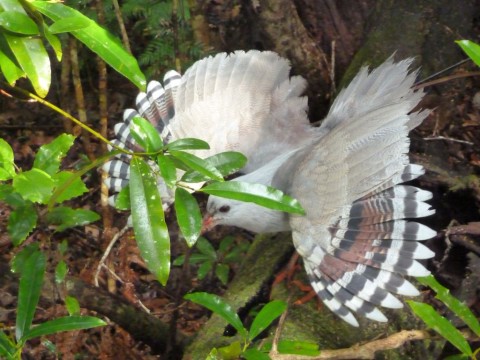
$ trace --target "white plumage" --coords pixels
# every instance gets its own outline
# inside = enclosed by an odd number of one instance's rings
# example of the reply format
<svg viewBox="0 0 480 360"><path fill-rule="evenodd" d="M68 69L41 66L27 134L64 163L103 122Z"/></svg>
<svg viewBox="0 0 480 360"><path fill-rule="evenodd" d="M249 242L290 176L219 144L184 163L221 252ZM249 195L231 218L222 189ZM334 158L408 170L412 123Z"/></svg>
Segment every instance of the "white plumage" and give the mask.
<svg viewBox="0 0 480 360"><path fill-rule="evenodd" d="M221 224L238 226L255 232L271 232L291 230L294 244L304 261L306 272L315 291L329 308L348 323L358 327L354 312L378 321L388 320L376 306L399 308L403 304L391 294L418 295L417 290L403 276L426 276L429 272L416 260L430 258L434 254L420 242L436 235L429 227L403 219L424 217L435 213L425 201L431 198L431 193L402 183L414 179L423 174L423 167L409 163L409 132L423 121L429 111L412 112L422 98L424 92L411 90L417 73L408 71L413 60L409 59L394 63L391 58L371 72L363 67L351 84L338 95L320 128L311 127L306 116L307 100L301 96L306 82L300 77L290 77L288 61L271 52L250 51L216 55L197 62L181 77L174 72L175 85L168 90L140 95L137 101L141 113L154 123L168 140L194 136L207 141L212 149L197 153L201 156L208 156L221 151L232 150L244 153L249 161L238 180L274 186L299 200L306 212L305 217L277 212L256 205L210 196L207 206L206 229ZM114 162L106 165L106 169L114 176L127 174L127 170ZM157 102L163 104L163 111L150 109ZM123 142L132 140L123 136Z"/></svg>

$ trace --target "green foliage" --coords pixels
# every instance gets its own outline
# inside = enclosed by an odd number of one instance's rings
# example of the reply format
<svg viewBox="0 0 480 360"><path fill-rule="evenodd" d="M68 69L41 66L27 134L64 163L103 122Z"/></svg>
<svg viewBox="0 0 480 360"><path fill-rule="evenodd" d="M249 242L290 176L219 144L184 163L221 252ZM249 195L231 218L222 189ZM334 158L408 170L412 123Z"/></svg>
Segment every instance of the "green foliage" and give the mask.
<svg viewBox="0 0 480 360"><path fill-rule="evenodd" d="M249 246L249 242L244 242L237 244L232 236L227 236L221 241L217 250L212 245L208 240L203 237L199 237L195 245L197 250L191 254L189 258L189 264L197 264L199 265L197 277L202 280L209 274L215 274L224 286L227 284L231 267L236 264L240 263ZM173 263L174 266L181 266L185 261L185 256L183 255L177 257Z"/></svg>
<svg viewBox="0 0 480 360"><path fill-rule="evenodd" d="M0 194L0 200L10 205L12 209L8 222L7 229L14 245L19 246L37 225L40 220L48 225L57 225L56 231L61 231L98 220L99 216L90 210L80 209L75 210L65 206L60 206L61 202L83 194L88 190L80 179L76 177L75 173L60 171L60 164L73 143L74 139L72 135L62 134L51 142L40 147L31 170L15 172L15 165L13 161L13 151L5 141L0 141L0 150L3 160L0 164L0 173L5 175L4 180L9 180L3 183ZM52 201L55 202L47 212L43 212L44 206ZM75 181L69 182L68 188L63 185L73 177L75 177ZM59 192L58 196L54 196L55 192Z"/></svg>
<svg viewBox="0 0 480 360"><path fill-rule="evenodd" d="M408 302L414 313L422 319L425 323L453 345L463 353L460 355L469 358L474 358L472 350L462 333L447 319L441 315L431 306L427 304L409 300ZM435 297L442 302L474 332L478 337L480 334L480 324L478 320L468 307L468 306L450 294L449 290L438 283L436 279L431 275L427 277L418 278L419 282L435 291L436 295Z"/></svg>
<svg viewBox="0 0 480 360"><path fill-rule="evenodd" d="M51 82L51 63L45 45L51 46L55 53L58 60L62 58L61 42L56 34L61 33L70 33L117 71L128 78L141 89L145 88L145 78L139 68L136 60L123 48L118 40L92 20L76 10L63 4L44 1L0 0L0 68L1 72L10 85L14 86L17 80L22 77L28 78L37 94L41 97L45 97L49 90Z"/></svg>
<svg viewBox="0 0 480 360"><path fill-rule="evenodd" d="M40 296L46 265L46 259L44 254L38 250L38 247L31 246L26 248L18 254L15 260L16 264L16 268L20 274L20 280L16 315L15 338L8 336L6 332L0 330L0 357L7 359L21 359L21 353L23 347L27 341L35 338L60 332L85 329L106 325L106 323L100 319L88 316L71 316L63 317L48 321L38 325L32 326L34 316Z"/></svg>
<svg viewBox="0 0 480 360"><path fill-rule="evenodd" d="M287 305L284 301L275 300L268 303L261 309L255 317L249 329L247 330L232 307L219 296L212 294L199 292L185 295L185 299L189 300L205 307L221 317L236 329L241 339L240 341L234 341L226 347L212 349L207 359L236 359L240 357L250 360L256 360L271 359L267 354L272 345L264 346L260 349L254 348L254 340L264 331L287 309ZM318 346L315 344L292 341L283 341L278 344L279 351L283 353L306 355L319 355Z"/></svg>
<svg viewBox="0 0 480 360"><path fill-rule="evenodd" d="M173 9L171 0L125 0L121 7L122 14L127 23L131 22L130 30L134 33L129 36L142 38L144 42L134 52L139 54L139 64L147 70L145 70L147 77L156 78L162 77L166 70L176 67L175 61L176 55L184 61L186 66L198 59L203 55L201 45L194 42L190 19L189 6L187 1L183 0L178 1L177 17L174 20L172 15ZM174 29L174 21L177 25Z"/></svg>
<svg viewBox="0 0 480 360"><path fill-rule="evenodd" d="M477 66L480 66L480 45L468 40L459 40L455 42L462 48L462 49L473 61Z"/></svg>

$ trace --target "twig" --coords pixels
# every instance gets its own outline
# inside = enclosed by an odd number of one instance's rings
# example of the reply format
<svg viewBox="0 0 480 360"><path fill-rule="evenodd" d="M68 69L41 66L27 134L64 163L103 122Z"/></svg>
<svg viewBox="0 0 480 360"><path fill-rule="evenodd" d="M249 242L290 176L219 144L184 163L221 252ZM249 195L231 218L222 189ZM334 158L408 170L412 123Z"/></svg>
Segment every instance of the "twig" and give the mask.
<svg viewBox="0 0 480 360"><path fill-rule="evenodd" d="M376 340L363 344L357 344L349 348L330 350L322 350L320 355L315 357L274 353L270 352L271 359L276 360L311 360L334 359L372 359L377 351L389 350L399 348L407 342L414 340L421 340L428 339L432 337L427 331L421 330L404 330L382 339Z"/></svg>
<svg viewBox="0 0 480 360"><path fill-rule="evenodd" d="M468 141L464 140L457 139L441 136L437 136L433 137L428 137L423 139L427 141L436 140L444 140L448 141L461 143L469 145L474 145L473 142Z"/></svg>
<svg viewBox="0 0 480 360"><path fill-rule="evenodd" d="M94 278L94 283L97 288L99 286L99 282L98 280L100 271L105 265L106 258L108 257L113 247L119 238L130 228L129 225L127 225L114 236L107 247L97 267Z"/></svg>

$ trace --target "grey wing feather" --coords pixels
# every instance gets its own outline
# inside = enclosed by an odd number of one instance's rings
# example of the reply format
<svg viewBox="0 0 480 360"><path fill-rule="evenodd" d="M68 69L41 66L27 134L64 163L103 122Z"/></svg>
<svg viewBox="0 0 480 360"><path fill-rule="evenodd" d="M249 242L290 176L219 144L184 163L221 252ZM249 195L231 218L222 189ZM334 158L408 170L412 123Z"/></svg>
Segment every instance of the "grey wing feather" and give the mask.
<svg viewBox="0 0 480 360"><path fill-rule="evenodd" d="M399 184L422 175L423 167L408 163L409 144L408 133L424 119L428 112L411 113L423 96L422 91L414 92L411 88L416 74L407 72L411 59L396 64L390 59L370 74L365 68L338 97L320 130L321 138L311 145L298 151L278 172L276 176L288 178L283 180L288 192L300 201L306 212L306 216L289 215L295 246L304 259L305 267L312 285L326 305L340 317L354 326L358 326L354 312L378 321L387 321L376 306L396 308L403 305L391 294L416 295L417 291L403 276L425 276L429 272L416 260L433 257L433 253L418 241L433 237L436 232L423 225L402 219L423 217L435 213L425 201L432 197L430 193L413 187Z"/></svg>

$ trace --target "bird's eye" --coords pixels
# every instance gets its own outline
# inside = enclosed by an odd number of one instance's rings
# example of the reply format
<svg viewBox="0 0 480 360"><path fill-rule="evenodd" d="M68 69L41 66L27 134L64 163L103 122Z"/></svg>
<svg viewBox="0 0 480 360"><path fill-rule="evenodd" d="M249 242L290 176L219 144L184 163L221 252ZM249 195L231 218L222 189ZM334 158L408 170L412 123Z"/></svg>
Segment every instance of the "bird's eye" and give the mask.
<svg viewBox="0 0 480 360"><path fill-rule="evenodd" d="M219 208L219 212L225 213L229 211L230 210L230 206L226 205L224 205Z"/></svg>

